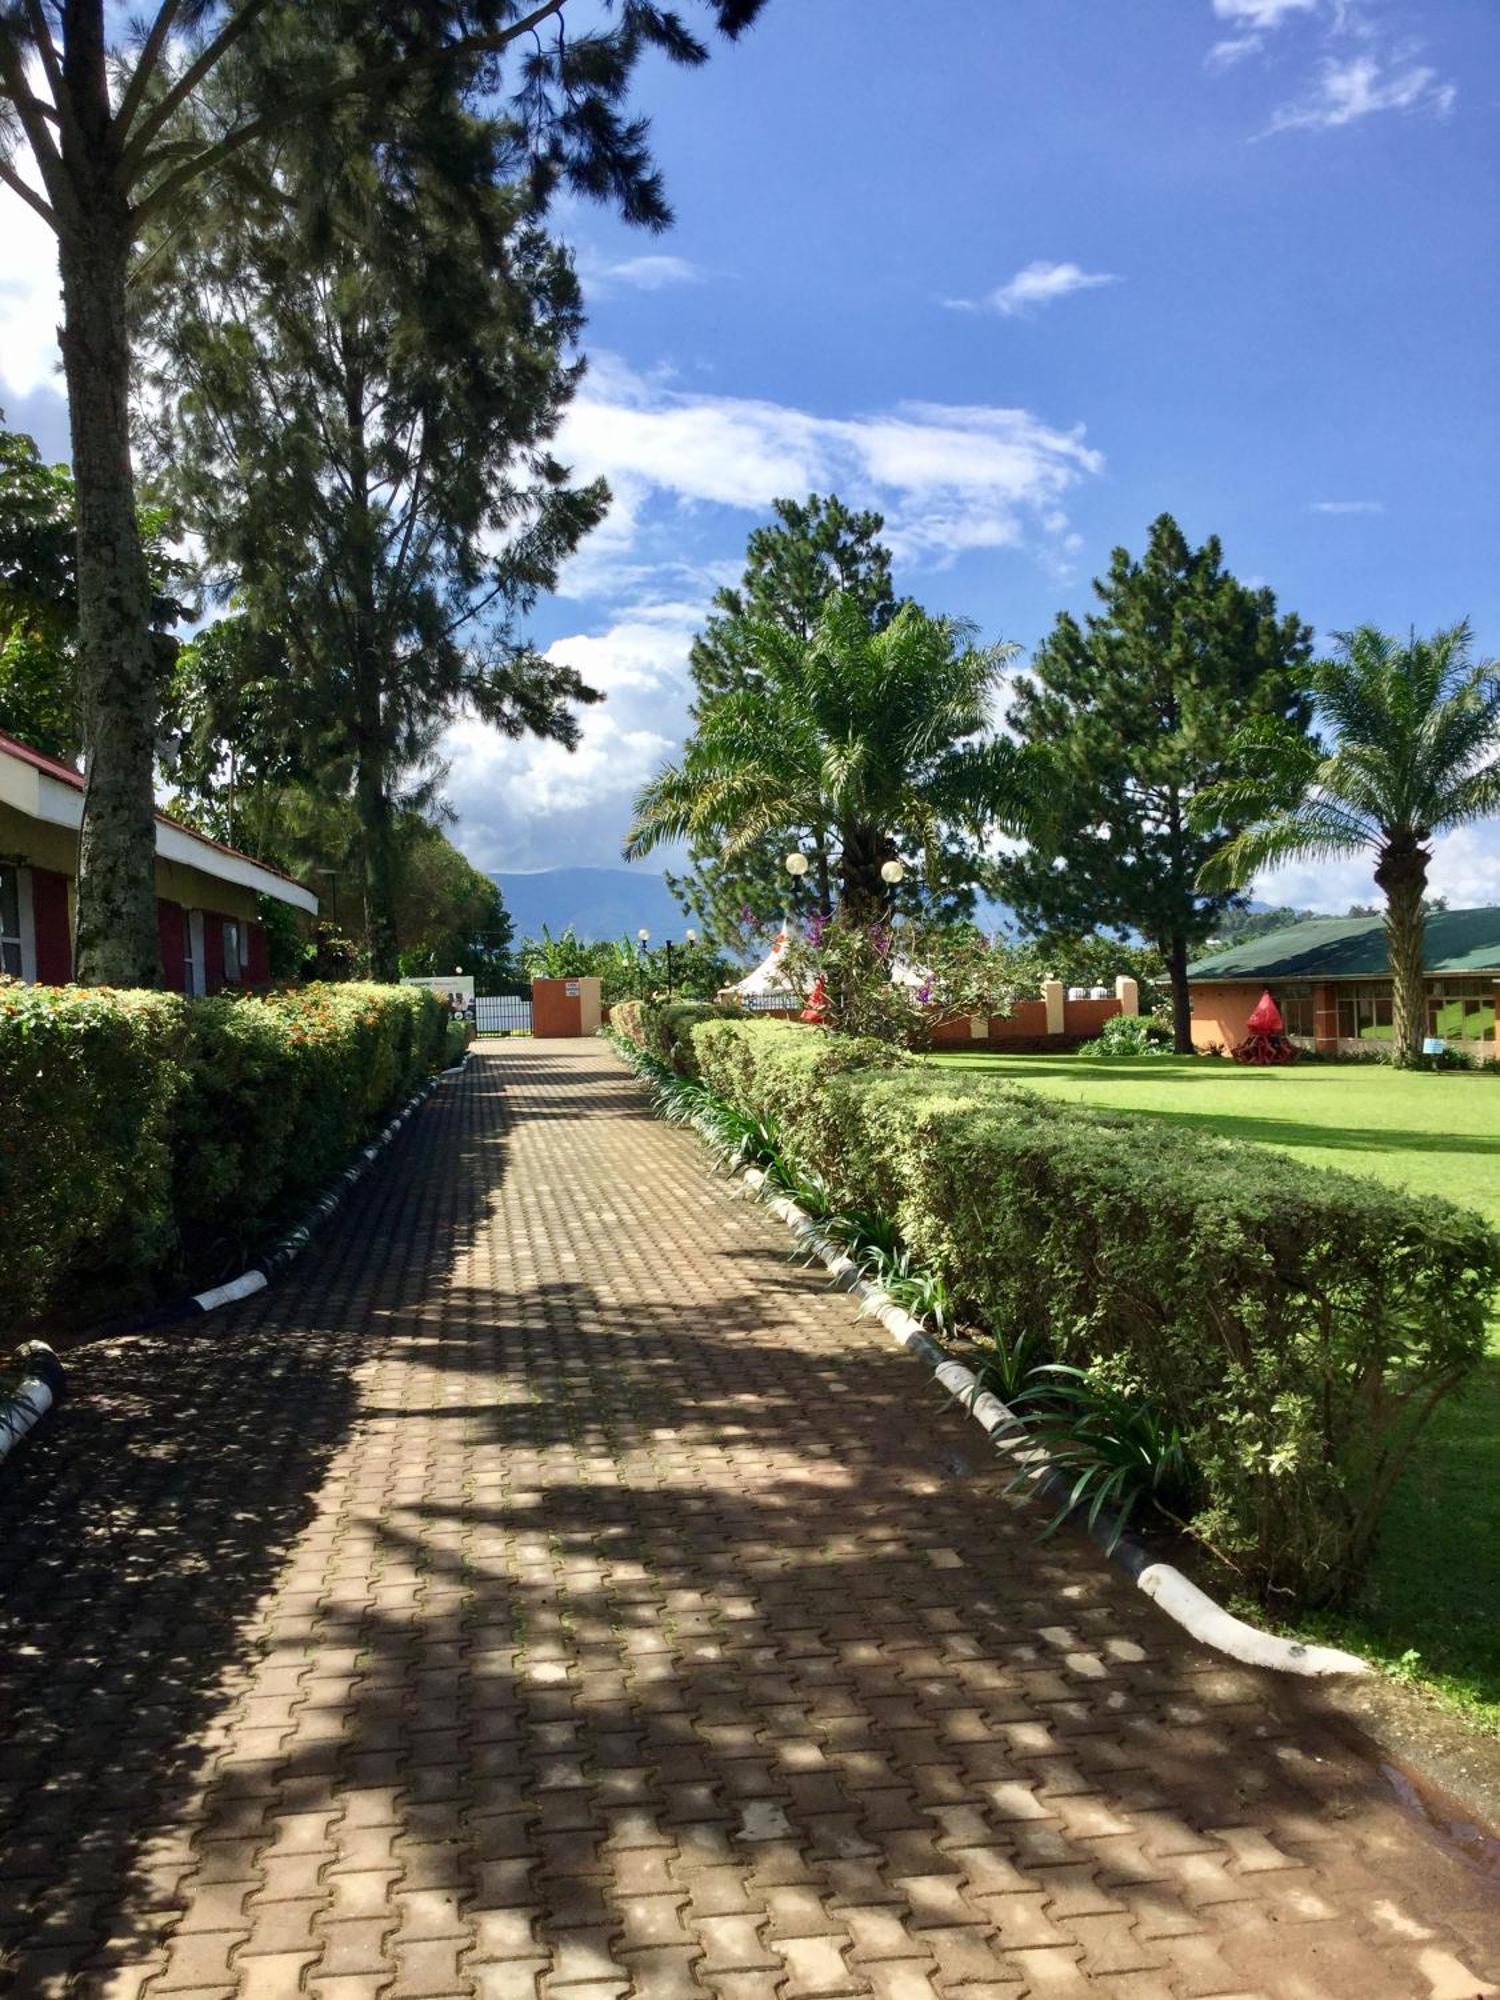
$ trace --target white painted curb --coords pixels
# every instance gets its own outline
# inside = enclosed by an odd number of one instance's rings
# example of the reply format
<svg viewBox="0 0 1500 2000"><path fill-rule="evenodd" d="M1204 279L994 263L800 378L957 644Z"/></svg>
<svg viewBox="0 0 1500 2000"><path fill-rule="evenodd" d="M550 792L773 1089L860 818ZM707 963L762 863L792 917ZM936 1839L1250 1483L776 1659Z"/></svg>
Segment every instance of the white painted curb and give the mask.
<svg viewBox="0 0 1500 2000"><path fill-rule="evenodd" d="M1247 1665L1309 1677L1371 1674L1369 1662L1338 1649L1306 1644L1261 1631L1227 1612L1171 1564L1144 1562L1144 1552L1126 1536L1120 1536L1115 1549L1128 1551L1122 1566L1160 1609L1202 1643ZM787 1198L766 1194L764 1173L751 1167L743 1175L743 1185L817 1255L837 1282L860 1298L867 1313L880 1320L898 1344L921 1356L941 1385L994 1440L1003 1431L1024 1438L1024 1426L1008 1406L983 1387L973 1373L944 1352L919 1323L866 1278L845 1251L820 1234L813 1219ZM1038 1485L1046 1481L1052 1469L1043 1449L1009 1444L1004 1448Z"/></svg>
<svg viewBox="0 0 1500 2000"><path fill-rule="evenodd" d="M0 1405L0 1463L56 1403L63 1388L63 1372L55 1354L44 1342L30 1342L19 1351L37 1370L25 1376L12 1396Z"/></svg>

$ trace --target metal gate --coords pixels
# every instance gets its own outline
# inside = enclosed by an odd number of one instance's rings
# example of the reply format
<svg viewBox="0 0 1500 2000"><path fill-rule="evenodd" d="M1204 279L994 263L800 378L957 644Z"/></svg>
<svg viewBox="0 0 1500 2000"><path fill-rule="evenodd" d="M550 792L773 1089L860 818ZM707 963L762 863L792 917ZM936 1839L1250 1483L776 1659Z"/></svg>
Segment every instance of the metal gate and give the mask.
<svg viewBox="0 0 1500 2000"><path fill-rule="evenodd" d="M530 1031L532 1023L532 1007L530 998L520 995L495 995L475 997L475 1025L478 1035L488 1035Z"/></svg>

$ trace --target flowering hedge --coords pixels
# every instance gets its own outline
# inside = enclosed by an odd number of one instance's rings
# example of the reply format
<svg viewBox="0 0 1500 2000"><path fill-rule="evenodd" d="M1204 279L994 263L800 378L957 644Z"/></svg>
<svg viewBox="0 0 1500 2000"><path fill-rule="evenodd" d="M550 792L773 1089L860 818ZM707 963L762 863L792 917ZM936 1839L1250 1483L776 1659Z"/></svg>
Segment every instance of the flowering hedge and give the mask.
<svg viewBox="0 0 1500 2000"><path fill-rule="evenodd" d="M53 1318L100 1316L138 1303L156 1293L226 1275L275 1224L285 1221L445 1056L448 1017L440 1001L423 989L356 984L317 986L274 994L189 1000L166 994L0 984L0 1305L9 1329Z"/></svg>
<svg viewBox="0 0 1500 2000"><path fill-rule="evenodd" d="M1500 1275L1500 1241L1476 1213L1348 1174L1306 1167L1269 1149L1172 1128L1167 1122L1095 1113L1004 1085L902 1060L880 1045L774 1023L717 1020L688 1025L693 1066L715 1093L773 1124L791 1160L823 1177L837 1207L891 1216L917 1261L942 1275L963 1319L1008 1343L1039 1338L1050 1355L1157 1406L1179 1427L1200 1483L1192 1525L1265 1597L1322 1604L1344 1597L1366 1561L1389 1488L1434 1406L1471 1376L1484 1351L1486 1318Z"/></svg>

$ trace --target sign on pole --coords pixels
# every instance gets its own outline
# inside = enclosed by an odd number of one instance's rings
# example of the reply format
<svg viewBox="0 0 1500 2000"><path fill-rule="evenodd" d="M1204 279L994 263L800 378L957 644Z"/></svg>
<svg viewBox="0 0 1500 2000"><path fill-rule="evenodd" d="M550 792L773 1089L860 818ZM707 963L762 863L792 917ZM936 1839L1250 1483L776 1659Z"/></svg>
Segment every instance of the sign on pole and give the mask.
<svg viewBox="0 0 1500 2000"><path fill-rule="evenodd" d="M444 976L403 976L401 984L426 988L445 1000L455 1018L467 1020L472 1024L475 1019L475 981L472 975L453 974Z"/></svg>

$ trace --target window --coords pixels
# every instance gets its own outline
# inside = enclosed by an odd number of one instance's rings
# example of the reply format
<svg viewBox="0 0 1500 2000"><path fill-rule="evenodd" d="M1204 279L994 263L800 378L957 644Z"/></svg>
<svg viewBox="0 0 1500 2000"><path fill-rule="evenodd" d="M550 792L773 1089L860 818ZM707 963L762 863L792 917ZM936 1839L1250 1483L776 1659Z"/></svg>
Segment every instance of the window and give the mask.
<svg viewBox="0 0 1500 2000"><path fill-rule="evenodd" d="M1273 997L1282 1015L1285 1031L1290 1035L1311 1040L1315 1035L1315 989L1311 983L1293 983L1275 988Z"/></svg>
<svg viewBox="0 0 1500 2000"><path fill-rule="evenodd" d="M205 990L204 973L203 920L201 911L183 910L184 936L184 992L189 995L201 995Z"/></svg>
<svg viewBox="0 0 1500 2000"><path fill-rule="evenodd" d="M1444 978L1427 982L1427 1033L1450 1041L1490 1039L1494 1035L1496 983L1482 977Z"/></svg>
<svg viewBox="0 0 1500 2000"><path fill-rule="evenodd" d="M1390 981L1350 982L1339 988L1337 1006L1339 1038L1345 1040L1390 1041L1393 1033L1392 985Z"/></svg>
<svg viewBox="0 0 1500 2000"><path fill-rule="evenodd" d="M22 960L19 871L13 866L0 866L0 973L18 978L22 976Z"/></svg>
<svg viewBox="0 0 1500 2000"><path fill-rule="evenodd" d="M241 927L237 920L225 919L223 926L224 950L224 973L227 984L239 984L242 978L243 953Z"/></svg>

